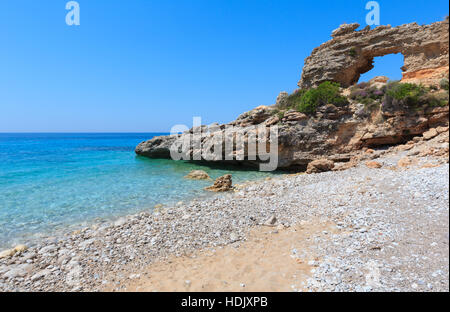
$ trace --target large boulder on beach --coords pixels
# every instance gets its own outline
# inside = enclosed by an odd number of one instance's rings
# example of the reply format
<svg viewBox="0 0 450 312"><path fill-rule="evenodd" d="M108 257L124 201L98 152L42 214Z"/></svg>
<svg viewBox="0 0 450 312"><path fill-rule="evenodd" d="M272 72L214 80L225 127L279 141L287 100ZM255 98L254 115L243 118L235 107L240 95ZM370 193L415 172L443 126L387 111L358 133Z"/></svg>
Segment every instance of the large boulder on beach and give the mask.
<svg viewBox="0 0 450 312"><path fill-rule="evenodd" d="M232 189L232 176L231 174L227 174L225 175L220 177L216 179L213 185L209 187L206 187L205 190L216 192L223 192L228 191Z"/></svg>
<svg viewBox="0 0 450 312"><path fill-rule="evenodd" d="M195 180L205 180L210 179L210 177L205 171L201 170L194 170L189 173L189 174L185 176L185 178Z"/></svg>

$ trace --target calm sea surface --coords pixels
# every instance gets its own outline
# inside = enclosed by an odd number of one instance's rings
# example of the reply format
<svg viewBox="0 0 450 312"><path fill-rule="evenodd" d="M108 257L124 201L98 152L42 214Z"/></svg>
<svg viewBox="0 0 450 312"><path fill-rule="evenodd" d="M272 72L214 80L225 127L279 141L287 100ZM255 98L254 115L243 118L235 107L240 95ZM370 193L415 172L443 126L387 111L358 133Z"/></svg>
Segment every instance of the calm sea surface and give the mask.
<svg viewBox="0 0 450 312"><path fill-rule="evenodd" d="M154 133L86 134L0 134L0 247L5 248L20 243L30 243L42 236L104 220L151 209L156 203L173 203L207 195L203 187L210 185L212 181L193 181L182 178L192 169L201 169L207 171L213 179L228 172L233 174L233 182L241 182L264 177L270 174L256 171L241 171L228 168L214 169L180 161L147 159L135 155L134 148L139 143L160 134Z"/></svg>

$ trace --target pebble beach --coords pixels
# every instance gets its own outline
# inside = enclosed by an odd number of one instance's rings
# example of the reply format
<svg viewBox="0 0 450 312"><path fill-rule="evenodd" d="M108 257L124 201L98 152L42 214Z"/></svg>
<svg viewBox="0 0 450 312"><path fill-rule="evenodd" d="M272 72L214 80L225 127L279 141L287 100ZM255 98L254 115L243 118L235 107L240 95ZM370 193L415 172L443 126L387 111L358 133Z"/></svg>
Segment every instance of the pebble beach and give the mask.
<svg viewBox="0 0 450 312"><path fill-rule="evenodd" d="M280 290L307 291L448 291L449 241L449 165L443 161L433 164L433 159L424 158L408 167L392 168L406 152L382 155L376 160L384 166L375 170L361 163L352 169L314 174L288 174L235 186L234 191L220 194L208 199L195 200L170 207L164 207L154 212L144 212L79 230L63 236L44 241L37 245L0 259L0 291L127 291L131 280L152 279L151 265L173 259L189 259L201 250L214 254L226 248L252 248L244 245L251 231L259 228L274 243L282 233L299 231L307 224L327 223L326 229L309 233L304 240L290 241L282 251L286 262L294 261L302 266L303 275L291 277L288 285ZM252 290L252 285L247 283L242 290ZM245 284L238 281L222 281L226 283ZM179 280L180 285L184 285L187 280ZM252 272L251 264L246 270ZM240 275L245 280L245 272Z"/></svg>

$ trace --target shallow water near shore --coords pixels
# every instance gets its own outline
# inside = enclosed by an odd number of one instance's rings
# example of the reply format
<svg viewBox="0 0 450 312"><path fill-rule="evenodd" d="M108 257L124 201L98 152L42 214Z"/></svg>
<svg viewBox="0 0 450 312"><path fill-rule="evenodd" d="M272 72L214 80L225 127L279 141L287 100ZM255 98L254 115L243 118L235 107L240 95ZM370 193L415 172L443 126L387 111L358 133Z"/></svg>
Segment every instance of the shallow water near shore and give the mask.
<svg viewBox="0 0 450 312"><path fill-rule="evenodd" d="M30 243L42 236L68 230L98 222L151 209L157 204L162 203L169 205L177 202L212 195L202 189L213 181L196 181L183 179L186 174L195 169L205 170L214 179L226 173L232 173L234 183L263 178L272 174L256 171L240 170L236 168L211 168L186 162L161 159L149 159L135 155L134 148L139 143L162 133L111 133L55 134L0 134L0 248L6 248L19 243Z"/></svg>

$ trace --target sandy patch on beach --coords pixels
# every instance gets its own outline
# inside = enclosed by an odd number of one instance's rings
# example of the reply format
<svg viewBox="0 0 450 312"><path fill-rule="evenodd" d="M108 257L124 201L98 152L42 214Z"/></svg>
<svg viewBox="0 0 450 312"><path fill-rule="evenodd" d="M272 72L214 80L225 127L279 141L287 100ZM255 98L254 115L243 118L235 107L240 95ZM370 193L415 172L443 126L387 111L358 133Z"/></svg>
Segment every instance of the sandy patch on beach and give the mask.
<svg viewBox="0 0 450 312"><path fill-rule="evenodd" d="M306 290L304 286L312 268L311 263L317 261L308 249L314 238L321 236L325 237L338 231L332 222L322 222L315 220L287 228L278 227L258 226L252 230L247 241L239 242L224 247L199 252L190 256L172 257L165 261L157 262L151 265L138 276L134 275L124 285L126 291L141 291L145 292L160 291L203 291L207 292L222 291L252 291L256 292ZM109 286L105 290L110 292L113 288Z"/></svg>

